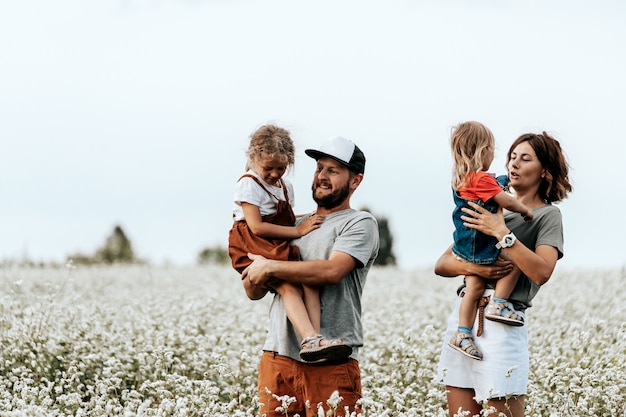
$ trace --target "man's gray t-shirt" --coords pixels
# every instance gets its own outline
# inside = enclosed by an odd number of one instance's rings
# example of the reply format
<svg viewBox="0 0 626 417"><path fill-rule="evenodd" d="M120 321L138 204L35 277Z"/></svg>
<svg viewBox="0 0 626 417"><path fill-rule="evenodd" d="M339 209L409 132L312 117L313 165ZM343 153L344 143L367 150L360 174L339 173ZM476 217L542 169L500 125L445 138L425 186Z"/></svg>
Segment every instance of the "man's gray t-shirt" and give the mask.
<svg viewBox="0 0 626 417"><path fill-rule="evenodd" d="M361 297L367 274L378 253L379 245L378 225L375 218L368 212L347 209L326 216L321 227L291 242L299 248L302 260L315 260L328 259L333 251L343 252L352 256L357 262L357 268L353 270L337 284L320 287L321 321L321 334L330 339L341 338L354 349L351 357L358 360L358 348L363 345L363 331L361 319ZM275 294L270 308L268 334L263 349L300 361L299 355L301 338L287 318L282 298L279 294Z"/></svg>

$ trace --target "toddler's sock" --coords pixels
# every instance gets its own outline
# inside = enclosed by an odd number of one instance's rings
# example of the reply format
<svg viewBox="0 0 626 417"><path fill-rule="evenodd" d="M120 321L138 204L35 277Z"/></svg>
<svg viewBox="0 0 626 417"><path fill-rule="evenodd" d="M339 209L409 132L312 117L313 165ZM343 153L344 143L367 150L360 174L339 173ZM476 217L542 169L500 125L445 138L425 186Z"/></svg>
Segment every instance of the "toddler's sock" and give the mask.
<svg viewBox="0 0 626 417"><path fill-rule="evenodd" d="M458 326L458 331L461 333L471 334L471 328L464 326ZM461 342L460 346L464 346L465 344L469 343L469 340L467 339L463 339Z"/></svg>
<svg viewBox="0 0 626 417"><path fill-rule="evenodd" d="M508 303L508 300L503 298L497 297L494 296L493 299L494 302L501 303ZM506 307L503 307L501 311L501 315L503 315L507 313L510 309Z"/></svg>
<svg viewBox="0 0 626 417"><path fill-rule="evenodd" d="M471 328L464 326L458 326L458 331L462 333L472 334L471 333Z"/></svg>

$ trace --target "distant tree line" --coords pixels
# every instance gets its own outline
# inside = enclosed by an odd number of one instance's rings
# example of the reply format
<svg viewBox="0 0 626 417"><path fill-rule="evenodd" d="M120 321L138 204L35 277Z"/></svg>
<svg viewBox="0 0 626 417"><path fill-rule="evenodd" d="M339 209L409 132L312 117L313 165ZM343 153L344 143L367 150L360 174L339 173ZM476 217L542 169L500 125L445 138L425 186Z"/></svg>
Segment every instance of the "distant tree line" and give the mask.
<svg viewBox="0 0 626 417"><path fill-rule="evenodd" d="M135 255L131 242L120 225L116 225L113 230L110 236L108 236L102 246L97 249L93 254L76 253L66 257L72 260L74 264L78 265L115 264L142 264L146 262L141 260ZM388 219L383 216L375 216L377 220L378 224L380 243L379 253L374 265L385 266L392 266L396 265L396 257L393 251L393 236L390 228ZM227 248L217 245L210 247L204 247L197 255L196 262L200 265L214 264L225 265L230 263L230 259ZM36 266L33 262L26 260L20 264L31 266ZM370 211L366 207L361 210Z"/></svg>
<svg viewBox="0 0 626 417"><path fill-rule="evenodd" d="M215 246L211 247L207 247L203 249L198 253L197 258L197 263L202 265L207 264L226 264L230 263L230 258L228 254L228 250L221 246Z"/></svg>

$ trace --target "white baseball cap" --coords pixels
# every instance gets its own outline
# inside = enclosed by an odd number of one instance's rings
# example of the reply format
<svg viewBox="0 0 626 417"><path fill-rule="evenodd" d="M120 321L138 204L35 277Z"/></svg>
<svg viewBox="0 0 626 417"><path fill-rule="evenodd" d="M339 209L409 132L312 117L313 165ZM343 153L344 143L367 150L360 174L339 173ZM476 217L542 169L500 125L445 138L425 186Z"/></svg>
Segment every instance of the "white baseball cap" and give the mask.
<svg viewBox="0 0 626 417"><path fill-rule="evenodd" d="M323 143L319 149L306 149L305 154L317 160L323 157L329 157L343 164L353 171L362 174L364 173L366 159L362 151L351 141L341 136L337 136Z"/></svg>

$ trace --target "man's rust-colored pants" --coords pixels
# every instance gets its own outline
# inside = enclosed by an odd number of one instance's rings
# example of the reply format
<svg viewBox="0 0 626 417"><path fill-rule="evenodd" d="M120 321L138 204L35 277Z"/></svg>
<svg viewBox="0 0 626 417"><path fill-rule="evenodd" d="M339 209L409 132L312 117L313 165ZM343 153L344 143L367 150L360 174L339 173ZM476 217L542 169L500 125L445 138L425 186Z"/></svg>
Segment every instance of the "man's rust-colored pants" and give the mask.
<svg viewBox="0 0 626 417"><path fill-rule="evenodd" d="M349 413L355 410L357 400L361 398L362 394L360 371L358 361L351 359L343 363L337 364L314 365L299 362L287 357L277 355L272 352L264 352L260 360L258 381L260 406L260 415L270 417L285 416L284 412L275 409L283 404L272 395L295 397L297 401L289 405L288 412L290 416L297 413L301 416L313 417L317 412L319 402L325 410L329 409L327 401L336 389L343 398L337 409L337 416L344 416L345 405L349 407Z"/></svg>

